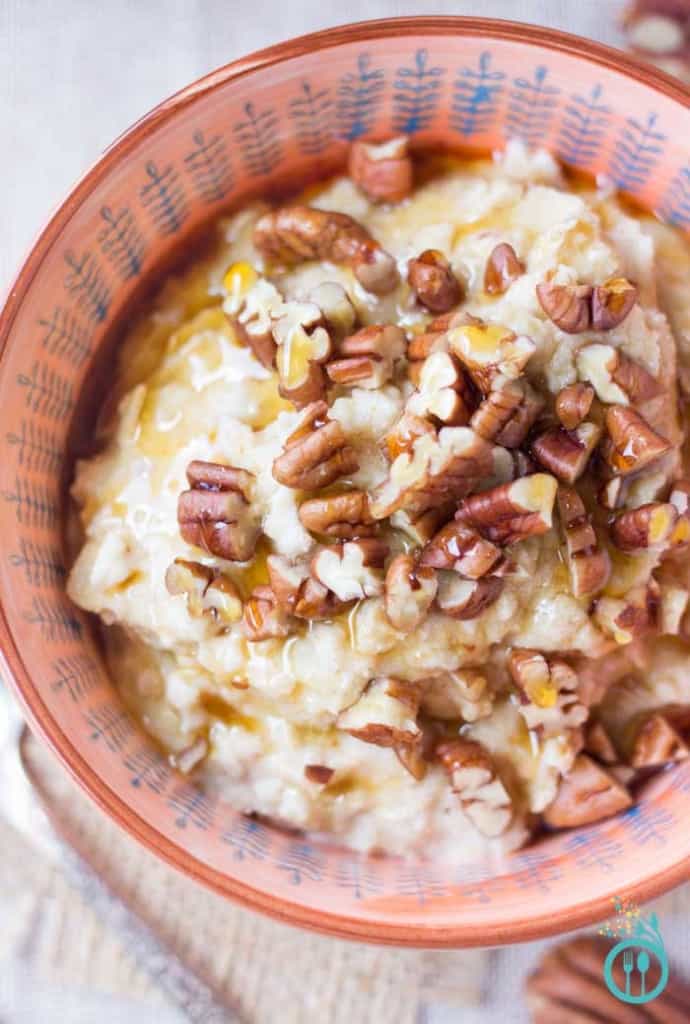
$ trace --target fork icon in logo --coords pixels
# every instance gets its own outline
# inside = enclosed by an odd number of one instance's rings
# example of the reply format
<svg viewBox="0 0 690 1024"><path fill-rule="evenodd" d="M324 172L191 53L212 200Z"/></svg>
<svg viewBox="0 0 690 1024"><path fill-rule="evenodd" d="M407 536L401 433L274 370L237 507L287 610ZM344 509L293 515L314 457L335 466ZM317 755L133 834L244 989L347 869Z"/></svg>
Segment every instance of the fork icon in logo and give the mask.
<svg viewBox="0 0 690 1024"><path fill-rule="evenodd" d="M628 948L623 951L623 968L625 975L625 991L626 995L630 996L631 975L634 965L634 957L632 948Z"/></svg>

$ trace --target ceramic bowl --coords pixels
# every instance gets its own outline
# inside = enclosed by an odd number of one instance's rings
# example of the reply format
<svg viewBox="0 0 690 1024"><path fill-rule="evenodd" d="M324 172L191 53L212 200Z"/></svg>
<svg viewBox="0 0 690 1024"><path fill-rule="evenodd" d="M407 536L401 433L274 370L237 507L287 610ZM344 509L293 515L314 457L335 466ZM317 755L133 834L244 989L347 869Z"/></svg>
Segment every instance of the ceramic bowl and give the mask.
<svg viewBox="0 0 690 1024"><path fill-rule="evenodd" d="M416 18L354 25L287 42L212 73L159 106L116 142L73 191L39 237L9 294L0 323L0 428L5 444L0 470L0 535L5 537L0 562L0 636L6 669L33 723L87 792L121 826L171 864L219 892L288 922L355 939L421 946L487 945L534 938L604 918L615 893L646 900L690 875L690 763L659 776L633 810L594 827L566 832L516 854L499 871L358 855L252 821L204 795L175 773L128 716L106 674L90 623L66 598L62 537L64 490L75 452L84 449L122 319L176 252L205 222L253 197L329 173L342 165L350 139L407 132L417 146L488 152L513 135L550 148L567 163L592 174L604 174L641 204L684 228L690 228L690 93L661 73L602 46L554 32L495 20Z"/></svg>

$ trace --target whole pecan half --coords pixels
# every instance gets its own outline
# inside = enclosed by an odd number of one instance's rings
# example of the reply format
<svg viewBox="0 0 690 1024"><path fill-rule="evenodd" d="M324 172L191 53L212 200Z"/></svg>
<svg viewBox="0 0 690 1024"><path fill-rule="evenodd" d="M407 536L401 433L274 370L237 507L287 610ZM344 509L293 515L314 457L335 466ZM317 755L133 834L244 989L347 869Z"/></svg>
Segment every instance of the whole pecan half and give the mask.
<svg viewBox="0 0 690 1024"><path fill-rule="evenodd" d="M582 382L578 382L561 389L555 400L555 412L563 427L567 430L574 430L587 416L591 408L594 395L594 388L590 385Z"/></svg>
<svg viewBox="0 0 690 1024"><path fill-rule="evenodd" d="M569 432L561 426L549 428L534 439L531 445L531 452L535 459L561 481L572 485L585 471L588 463L601 437L602 431L599 425L586 421Z"/></svg>
<svg viewBox="0 0 690 1024"><path fill-rule="evenodd" d="M576 359L578 374L581 380L589 382L594 388L599 399L608 404L628 405L646 401L660 393L660 383L642 365L631 359L618 349L609 344L591 344L585 346L578 351Z"/></svg>
<svg viewBox="0 0 690 1024"><path fill-rule="evenodd" d="M422 363L416 392L411 395L406 404L406 410L413 415L419 417L430 417L436 421L450 425L466 425L476 402L473 388L467 379L458 360L448 352L439 351L431 354Z"/></svg>
<svg viewBox="0 0 690 1024"><path fill-rule="evenodd" d="M570 770L560 781L556 797L543 813L544 822L554 828L567 828L584 826L611 816L631 806L633 800L627 790L605 769L592 760L587 754L580 753L576 758Z"/></svg>
<svg viewBox="0 0 690 1024"><path fill-rule="evenodd" d="M391 379L396 365L404 357L406 344L405 332L399 326L389 324L367 326L342 341L338 347L337 357L328 363L326 371L330 379L335 383L347 386L355 386L367 389L378 389Z"/></svg>
<svg viewBox="0 0 690 1024"><path fill-rule="evenodd" d="M425 546L420 557L420 564L438 569L452 570L469 579L478 579L493 571L503 556L501 550L495 544L485 539L474 529L461 522L451 521L444 526Z"/></svg>
<svg viewBox="0 0 690 1024"><path fill-rule="evenodd" d="M496 770L493 760L488 752L480 743L465 737L459 737L439 743L436 748L436 756L449 777L453 790L459 797L463 811L476 828L485 836L494 837L506 831L513 817L512 801Z"/></svg>
<svg viewBox="0 0 690 1024"><path fill-rule="evenodd" d="M558 483L553 476L537 473L490 489L466 498L461 503L456 513L456 520L474 528L487 539L498 544L511 544L531 536L543 534L552 528L552 511Z"/></svg>
<svg viewBox="0 0 690 1024"><path fill-rule="evenodd" d="M385 579L385 604L386 614L392 626L402 632L411 632L423 621L435 598L438 586L436 574L433 569L418 564L415 558L409 554L400 554L389 563Z"/></svg>
<svg viewBox="0 0 690 1024"><path fill-rule="evenodd" d="M354 449L350 446L339 422L329 418L327 403L320 401L311 404L304 411L303 417L297 428L285 441L283 453L274 460L272 471L274 478L284 486L304 490L315 490L329 485L339 478L355 472L359 465Z"/></svg>
<svg viewBox="0 0 690 1024"><path fill-rule="evenodd" d="M607 462L615 473L624 476L642 469L669 451L671 447L670 442L656 432L638 412L631 408L620 405L613 405L606 411L605 422L609 437L608 442L604 447L603 452Z"/></svg>
<svg viewBox="0 0 690 1024"><path fill-rule="evenodd" d="M419 303L433 313L441 314L449 311L459 304L463 295L463 290L448 261L442 253L437 250L430 249L424 251L417 257L410 260L408 264L408 282Z"/></svg>
<svg viewBox="0 0 690 1024"><path fill-rule="evenodd" d="M591 307L592 287L588 285L570 284L558 284L549 279L536 285L536 293L540 304L547 317L563 332L573 334L586 331L591 326Z"/></svg>
<svg viewBox="0 0 690 1024"><path fill-rule="evenodd" d="M611 571L611 562L607 551L600 544L596 533L581 498L572 487L559 486L557 494L557 507L565 541L572 593L576 598L593 594L602 589L608 581Z"/></svg>
<svg viewBox="0 0 690 1024"><path fill-rule="evenodd" d="M498 576L485 576L479 579L466 579L454 574L440 576L436 602L440 611L452 618L459 620L468 620L476 618L498 599L504 587L504 579Z"/></svg>
<svg viewBox="0 0 690 1024"><path fill-rule="evenodd" d="M670 503L652 502L624 512L614 520L611 526L611 536L616 546L625 551L639 551L650 547L667 546L673 534L678 516L675 506Z"/></svg>
<svg viewBox="0 0 690 1024"><path fill-rule="evenodd" d="M484 290L489 294L494 295L504 293L514 281L525 273L525 265L518 257L512 245L505 243L500 243L492 251L487 261L484 274Z"/></svg>
<svg viewBox="0 0 690 1024"><path fill-rule="evenodd" d="M364 288L376 294L385 294L394 289L399 279L394 258L384 250L357 221L345 214L317 209L303 205L295 204L281 207L262 216L254 227L254 244L266 258L288 266L315 260L348 265Z"/></svg>
<svg viewBox="0 0 690 1024"><path fill-rule="evenodd" d="M408 151L408 137L401 135L379 143L373 143L360 140L353 142L350 148L348 167L349 176L358 188L373 202L397 203L401 201L411 193L413 185L413 166L412 159Z"/></svg>
<svg viewBox="0 0 690 1024"><path fill-rule="evenodd" d="M421 690L418 684L409 683L389 677L380 677L372 680L357 701L339 714L336 722L337 728L365 742L384 747L394 747L402 744L413 745L421 738L421 732L417 719Z"/></svg>
<svg viewBox="0 0 690 1024"><path fill-rule="evenodd" d="M167 569L165 579L166 589L172 595L185 595L189 614L193 617L209 616L224 627L238 621L242 616L242 602L238 591L232 580L209 567L197 562L189 561L177 558Z"/></svg>
<svg viewBox="0 0 690 1024"><path fill-rule="evenodd" d="M298 513L302 525L311 532L343 539L349 539L372 535L376 530L376 522L370 514L368 493L361 491L353 490L338 494L334 494L321 498L309 499L301 504Z"/></svg>
<svg viewBox="0 0 690 1024"><path fill-rule="evenodd" d="M504 447L512 449L521 445L543 408L544 401L530 386L526 381L516 380L500 377L494 383L491 391L487 394L470 419L470 426L482 437Z"/></svg>
<svg viewBox="0 0 690 1024"><path fill-rule="evenodd" d="M600 285L595 286L592 293L591 308L591 327L597 331L608 331L619 325L627 316L637 301L638 293L638 288L624 277L613 277L608 279Z"/></svg>
<svg viewBox="0 0 690 1024"><path fill-rule="evenodd" d="M579 679L576 672L562 659L547 657L540 652L524 648L513 648L508 659L508 668L520 694L521 701L519 709L529 730L534 730L544 737L559 735L568 730L578 729L588 718L588 710L580 700L578 694Z"/></svg>
<svg viewBox="0 0 690 1024"><path fill-rule="evenodd" d="M247 471L214 463L195 460L188 465L186 473L190 488L179 495L177 513L181 536L187 542L221 558L233 561L247 561L254 553L260 533L260 525L249 501L253 475Z"/></svg>

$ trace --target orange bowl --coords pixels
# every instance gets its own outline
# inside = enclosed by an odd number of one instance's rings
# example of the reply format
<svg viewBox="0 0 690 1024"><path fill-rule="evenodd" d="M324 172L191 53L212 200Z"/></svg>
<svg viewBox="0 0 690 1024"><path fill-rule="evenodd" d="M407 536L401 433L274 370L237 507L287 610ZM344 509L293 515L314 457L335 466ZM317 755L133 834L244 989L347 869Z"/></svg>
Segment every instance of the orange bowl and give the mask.
<svg viewBox="0 0 690 1024"><path fill-rule="evenodd" d="M289 41L218 70L163 103L120 138L74 189L38 239L9 294L0 322L0 424L7 444L0 470L0 530L7 540L0 566L0 632L5 670L33 723L87 792L121 826L171 864L222 894L288 922L355 939L418 946L488 945L530 939L582 925L605 916L614 893L645 900L690 876L690 764L659 775L633 810L593 827L556 835L512 856L500 870L366 856L286 833L248 818L202 794L176 774L130 719L106 674L91 625L65 596L62 532L65 487L74 457L88 438L118 330L129 310L178 250L206 221L250 198L326 174L342 166L350 139L406 132L418 147L490 151L513 134L549 148L568 163L590 174L605 174L639 203L685 229L690 227L690 92L667 76L605 47L553 31L484 19L423 17L348 26Z"/></svg>

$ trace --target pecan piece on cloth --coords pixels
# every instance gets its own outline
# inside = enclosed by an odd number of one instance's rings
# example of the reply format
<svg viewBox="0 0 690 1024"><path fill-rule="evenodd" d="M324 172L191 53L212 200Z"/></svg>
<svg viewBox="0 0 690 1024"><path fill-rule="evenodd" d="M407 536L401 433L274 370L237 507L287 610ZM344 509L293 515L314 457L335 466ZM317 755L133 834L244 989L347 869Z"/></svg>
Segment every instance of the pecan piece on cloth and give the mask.
<svg viewBox="0 0 690 1024"><path fill-rule="evenodd" d="M525 984L526 1002L530 1012L532 1024L684 1024L687 1020L687 1008L690 1004L690 986L672 972L664 991L651 1002L640 1006L624 1003L609 990L604 979L603 966L614 943L602 935L579 935L556 946L549 947L536 968L528 977ZM626 976L623 969L623 956L618 956L612 964L613 977L620 992L626 992ZM654 987L656 974L648 977L648 992Z"/></svg>
<svg viewBox="0 0 690 1024"><path fill-rule="evenodd" d="M408 262L408 282L419 303L433 313L440 314L448 312L460 303L463 296L463 290L448 261L442 253L430 248Z"/></svg>
<svg viewBox="0 0 690 1024"><path fill-rule="evenodd" d="M370 508L373 516L378 519L385 518L396 510L404 508L414 512L419 512L436 505L458 499L474 490L482 478L491 475L494 463L492 446L466 427L443 427L438 435L425 433L414 440L410 451L402 451L391 464L388 477L371 494Z"/></svg>
<svg viewBox="0 0 690 1024"><path fill-rule="evenodd" d="M464 499L456 512L455 519L477 530L482 536L496 544L508 545L530 537L548 532L552 526L552 511L558 485L555 478L546 474L537 473L498 486Z"/></svg>
<svg viewBox="0 0 690 1024"><path fill-rule="evenodd" d="M632 799L626 788L619 783L608 771L594 761L587 754L579 753L570 770L560 781L556 797L543 813L544 822L554 828L568 828L588 825L606 818L630 807L632 803Z"/></svg>
<svg viewBox="0 0 690 1024"><path fill-rule="evenodd" d="M494 380L492 388L479 405L469 421L471 427L482 437L506 448L513 449L521 445L544 406L543 400L526 381L509 379L501 377Z"/></svg>
<svg viewBox="0 0 690 1024"><path fill-rule="evenodd" d="M557 506L562 530L565 541L573 597L581 597L593 594L602 589L608 581L611 573L611 562L607 551L601 545L581 498L574 489L560 485L557 492Z"/></svg>
<svg viewBox="0 0 690 1024"><path fill-rule="evenodd" d="M417 722L421 690L419 684L406 682L389 677L379 677L371 680L358 700L348 708L340 712L336 721L337 728L365 742L384 747L396 747L400 745L415 745L421 738L421 730Z"/></svg>
<svg viewBox="0 0 690 1024"><path fill-rule="evenodd" d="M568 284L560 284L548 279L536 286L537 298L546 316L563 332L571 334L585 332L591 326L591 309L592 287L588 285Z"/></svg>
<svg viewBox="0 0 690 1024"><path fill-rule="evenodd" d="M447 332L447 342L450 349L467 369L474 382L483 394L489 394L497 377L518 378L536 349L534 342L526 335L518 335L503 325L485 322L473 316L465 315L462 322L449 328Z"/></svg>
<svg viewBox="0 0 690 1024"><path fill-rule="evenodd" d="M385 604L386 614L392 626L402 632L411 632L423 621L435 598L438 585L436 575L433 569L420 565L412 555L400 554L389 563L385 579Z"/></svg>
<svg viewBox="0 0 690 1024"><path fill-rule="evenodd" d="M473 389L468 381L458 360L449 353L440 351L428 356L421 366L416 392L411 395L406 404L406 410L412 415L422 418L426 417L445 424L454 426L467 424L476 403Z"/></svg>
<svg viewBox="0 0 690 1024"><path fill-rule="evenodd" d="M457 620L468 620L476 618L498 599L504 587L504 579L495 575L476 579L466 579L454 574L442 574L439 581L436 603L441 612Z"/></svg>
<svg viewBox="0 0 690 1024"><path fill-rule="evenodd" d="M597 600L594 610L593 617L596 624L620 645L625 645L647 634L656 627L658 617L659 589L653 580L648 586L643 585L632 588L623 598L602 597Z"/></svg>
<svg viewBox="0 0 690 1024"><path fill-rule="evenodd" d="M636 723L629 760L631 765L636 769L657 767L686 759L690 754L690 750L682 733L682 725L690 725L690 708L684 709L685 715L674 715L674 709L672 705L667 709L663 708L643 715ZM680 732L676 725L681 725Z"/></svg>
<svg viewBox="0 0 690 1024"><path fill-rule="evenodd" d="M329 418L327 402L320 401L310 404L305 410L297 429L285 440L283 453L274 460L272 471L275 480L287 487L303 490L315 490L329 485L339 478L356 472L359 465L354 449L350 446L339 422Z"/></svg>
<svg viewBox="0 0 690 1024"><path fill-rule="evenodd" d="M339 385L369 389L379 389L393 377L395 367L405 354L406 340L405 333L400 327L391 324L367 326L346 338L338 346L337 357L328 363L326 371L331 381Z"/></svg>
<svg viewBox="0 0 690 1024"><path fill-rule="evenodd" d="M347 172L354 183L372 202L395 203L400 202L411 193L413 185L413 162L408 150L408 136L401 135L379 143L375 143L358 140L351 144Z"/></svg>
<svg viewBox="0 0 690 1024"><path fill-rule="evenodd" d="M321 549L314 556L311 563L311 570L313 577L334 593L340 601L345 602L379 596L384 592L384 581L383 568L388 548L383 542L373 538L341 542Z"/></svg>
<svg viewBox="0 0 690 1024"><path fill-rule="evenodd" d="M244 605L242 628L247 640L251 642L257 642L269 639L286 637L290 634L294 621L286 610L278 602L276 596L270 586L262 585L255 588Z"/></svg>
<svg viewBox="0 0 690 1024"><path fill-rule="evenodd" d="M479 832L488 837L495 837L506 831L512 821L513 811L511 798L497 772L490 754L480 743L465 737L459 737L439 743L436 748L436 756L449 777L453 791L458 795L464 813Z"/></svg>
<svg viewBox="0 0 690 1024"><path fill-rule="evenodd" d="M452 521L443 526L426 545L420 557L420 564L438 569L452 570L469 579L478 579L486 575L496 568L503 556L500 548L484 538L475 530L460 522Z"/></svg>
<svg viewBox="0 0 690 1024"><path fill-rule="evenodd" d="M594 397L594 388L590 385L583 382L579 382L565 387L558 394L555 401L555 412L560 422L566 430L574 430L587 416L591 408Z"/></svg>
<svg viewBox="0 0 690 1024"><path fill-rule="evenodd" d="M618 326L628 315L637 301L638 293L637 287L625 278L626 277L611 277L601 284L594 287L591 302L591 325L594 331L608 331Z"/></svg>
<svg viewBox="0 0 690 1024"><path fill-rule="evenodd" d="M635 404L646 401L660 393L660 383L641 365L611 345L598 343L586 345L579 350L576 357L577 372L581 381L589 382L602 402L621 405Z"/></svg>
<svg viewBox="0 0 690 1024"><path fill-rule="evenodd" d="M600 440L602 432L598 425L585 421L570 432L561 426L549 428L534 439L531 445L531 452L535 459L561 481L570 484L574 483L585 471L590 458Z"/></svg>
<svg viewBox="0 0 690 1024"><path fill-rule="evenodd" d="M262 216L256 223L254 230L254 243L263 256L270 260L290 266L309 261L328 261L349 266L364 288L376 294L384 294L393 290L398 282L398 274L395 260L369 234L359 223L346 214L296 204L281 207Z"/></svg>
<svg viewBox="0 0 690 1024"><path fill-rule="evenodd" d="M421 708L430 716L443 720L454 720L461 719L466 722L474 722L486 717L492 712L493 700L486 677L481 671L474 669L462 669L436 675L424 681Z"/></svg>
<svg viewBox="0 0 690 1024"><path fill-rule="evenodd" d="M260 523L250 504L251 487L254 477L248 471L215 463L194 460L188 465L186 473L190 488L179 495L177 513L181 536L186 542L221 558L232 561L246 561L253 556L260 534Z"/></svg>
<svg viewBox="0 0 690 1024"><path fill-rule="evenodd" d="M279 391L281 396L291 401L299 408L324 397L327 385L324 366L332 354L332 341L324 325L321 310L314 302L285 302L282 314L273 324L273 335L277 346L275 361L279 379Z"/></svg>
<svg viewBox="0 0 690 1024"><path fill-rule="evenodd" d="M508 658L508 668L520 695L521 702L519 710L528 728L545 737L557 735L565 731L579 728L588 718L588 710L578 698L578 677L573 668L560 658L548 658L538 651L524 648L514 648Z"/></svg>
<svg viewBox="0 0 690 1024"><path fill-rule="evenodd" d="M298 513L302 525L311 532L343 539L350 539L372 535L376 530L376 523L369 511L369 498L367 492L352 490L337 494L332 494L322 498L309 499L300 505Z"/></svg>
<svg viewBox="0 0 690 1024"><path fill-rule="evenodd" d="M189 613L193 618L205 615L214 619L221 625L229 625L240 620L242 616L242 602L238 591L233 582L226 576L200 563L177 558L168 568L165 577L166 588L171 595L185 595Z"/></svg>
<svg viewBox="0 0 690 1024"><path fill-rule="evenodd" d="M525 273L525 265L518 257L513 247L508 243L500 243L492 250L486 263L484 275L484 291L492 295L503 294L510 286L516 280Z"/></svg>
<svg viewBox="0 0 690 1024"><path fill-rule="evenodd" d="M612 541L620 549L627 552L639 551L652 547L668 547L675 529L678 516L676 507L670 503L652 502L624 512L617 516L610 528Z"/></svg>
<svg viewBox="0 0 690 1024"><path fill-rule="evenodd" d="M606 411L605 420L608 437L604 443L603 454L614 473L624 476L640 470L656 460L670 450L671 446L669 441L657 433L641 415L632 408L620 405L613 405Z"/></svg>

